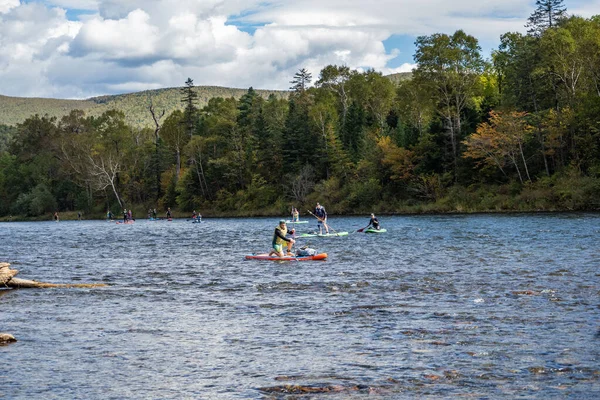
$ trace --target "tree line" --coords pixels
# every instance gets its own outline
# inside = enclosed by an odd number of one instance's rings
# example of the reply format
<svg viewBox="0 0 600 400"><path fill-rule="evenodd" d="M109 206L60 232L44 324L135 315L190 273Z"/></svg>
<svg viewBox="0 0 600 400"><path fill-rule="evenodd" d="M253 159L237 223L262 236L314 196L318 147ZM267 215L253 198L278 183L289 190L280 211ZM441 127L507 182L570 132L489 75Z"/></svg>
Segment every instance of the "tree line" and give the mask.
<svg viewBox="0 0 600 400"><path fill-rule="evenodd" d="M141 129L127 125L124 113L112 109L99 116L88 116L78 109L61 118L34 115L10 130L11 138L0 155L0 215L38 216L57 210L80 210L99 215L109 209L133 208L138 210L175 208L181 212L200 210L206 215L268 215L286 213L292 204L300 209L320 201L333 213L558 210L587 210L599 208L600 181L600 15L588 19L567 14L561 0L537 0L537 8L527 22L528 34L506 33L489 61L484 59L477 39L460 29L451 35L438 33L417 38L413 77L396 84L375 70L359 71L338 65L324 67L316 79L304 68L292 78L289 98L260 97L252 87L240 98L212 98L200 109L192 78L181 89L182 109L168 114L150 102L145 106L155 126Z"/></svg>

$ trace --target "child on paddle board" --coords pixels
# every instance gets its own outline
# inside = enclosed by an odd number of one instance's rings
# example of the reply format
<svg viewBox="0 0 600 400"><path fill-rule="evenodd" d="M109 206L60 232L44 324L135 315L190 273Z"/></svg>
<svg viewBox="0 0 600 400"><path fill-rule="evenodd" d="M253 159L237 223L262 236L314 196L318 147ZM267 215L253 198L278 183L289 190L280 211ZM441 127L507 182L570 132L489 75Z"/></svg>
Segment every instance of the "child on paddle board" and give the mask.
<svg viewBox="0 0 600 400"><path fill-rule="evenodd" d="M317 202L315 207L314 214L317 217L318 223L319 234L322 234L323 227L325 228L326 234L329 234L329 228L327 224L327 214L325 208Z"/></svg>
<svg viewBox="0 0 600 400"><path fill-rule="evenodd" d="M287 256L295 256L291 251L292 247L295 242L294 238L287 238L288 233L293 235L295 232L295 228L288 232L285 220L280 220L279 225L275 228L272 243L272 249L268 256L276 255L280 257L284 257L283 246L286 245L287 247Z"/></svg>

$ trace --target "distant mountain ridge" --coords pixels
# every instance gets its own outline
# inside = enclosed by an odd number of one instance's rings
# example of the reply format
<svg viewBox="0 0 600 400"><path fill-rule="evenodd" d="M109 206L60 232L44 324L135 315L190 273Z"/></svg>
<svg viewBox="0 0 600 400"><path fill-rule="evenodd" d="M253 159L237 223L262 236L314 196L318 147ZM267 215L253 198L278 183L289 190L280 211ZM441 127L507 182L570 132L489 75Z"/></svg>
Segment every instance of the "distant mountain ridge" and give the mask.
<svg viewBox="0 0 600 400"><path fill-rule="evenodd" d="M34 98L12 97L0 95L0 124L7 125L15 125L22 122L29 117L36 114L60 118L77 109L82 110L89 116L98 116L109 109L116 109L125 112L127 124L137 127L153 127L153 121L148 108L151 102L158 113L165 109L166 116L176 109L183 109L181 87L150 90L126 94L100 96L82 100L69 100L45 98ZM194 88L198 96L198 105L201 109L208 103L209 99L216 97L229 97L240 98L249 89L239 89L211 86L198 86ZM289 91L263 90L255 90L258 94L266 98L272 94L280 98L287 98Z"/></svg>
<svg viewBox="0 0 600 400"><path fill-rule="evenodd" d="M83 110L87 116L98 116L110 109L117 109L125 113L127 123L136 127L153 127L154 123L148 108L151 101L156 111L160 112L164 110L166 115L177 109L183 109L181 87L174 88L164 88L124 94L99 96L83 100L72 100L45 98L35 98L13 97L0 95L0 125L13 126L36 114L59 118L76 109ZM203 108L211 98L218 97L226 98L230 97L239 98L246 93L248 89L241 89L212 86L195 86L195 90L198 94L198 107ZM258 94L266 98L272 94L279 98L287 98L290 91L255 89ZM396 83L412 78L412 73L400 73L387 76Z"/></svg>

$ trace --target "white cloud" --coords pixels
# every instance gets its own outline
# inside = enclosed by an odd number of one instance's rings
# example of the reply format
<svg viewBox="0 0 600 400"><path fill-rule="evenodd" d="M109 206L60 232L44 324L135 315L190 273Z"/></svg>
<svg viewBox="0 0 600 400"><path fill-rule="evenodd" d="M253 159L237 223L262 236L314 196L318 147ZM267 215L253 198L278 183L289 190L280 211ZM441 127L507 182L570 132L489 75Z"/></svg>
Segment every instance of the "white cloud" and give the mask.
<svg viewBox="0 0 600 400"><path fill-rule="evenodd" d="M0 0L0 14L6 13L12 9L19 6L20 4L20 0Z"/></svg>
<svg viewBox="0 0 600 400"><path fill-rule="evenodd" d="M88 10L94 11L98 9L99 0L46 0L45 3L49 5L65 9Z"/></svg>
<svg viewBox="0 0 600 400"><path fill-rule="evenodd" d="M74 41L72 48L72 54L76 56L83 56L91 54L96 54L110 60L128 60L138 58L156 56L156 46L160 33L158 29L149 23L150 16L142 10L138 9L129 13L124 19L116 20L104 20L97 17L85 22Z"/></svg>
<svg viewBox="0 0 600 400"><path fill-rule="evenodd" d="M392 35L426 35L438 32L451 33L460 28L479 38L483 47L493 47L502 32L524 30L523 26L534 5L519 0L422 0L380 0L372 2L361 0L279 0L272 2L257 0L48 0L22 4L17 0L0 0L0 90L6 95L82 97L181 85L190 76L197 85L215 85L277 89L287 89L294 73L305 66L316 78L321 69L328 64L343 64L353 68L373 68L384 73L405 72L415 67L409 61L396 68L389 67L391 60L408 51L402 48L385 51L383 42ZM68 13L67 9L86 10L86 14ZM68 15L76 19L69 22Z"/></svg>

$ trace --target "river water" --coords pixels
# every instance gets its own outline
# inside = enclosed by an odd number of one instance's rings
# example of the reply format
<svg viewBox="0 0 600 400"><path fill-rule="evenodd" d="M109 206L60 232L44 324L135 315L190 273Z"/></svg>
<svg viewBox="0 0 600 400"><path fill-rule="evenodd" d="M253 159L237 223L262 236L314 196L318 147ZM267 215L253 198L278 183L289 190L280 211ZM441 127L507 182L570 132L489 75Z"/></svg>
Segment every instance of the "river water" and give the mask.
<svg viewBox="0 0 600 400"><path fill-rule="evenodd" d="M0 223L0 261L9 261L22 278L58 283L107 283L108 288L0 290L0 332L12 333L19 342L0 348L0 399L114 399L133 398L280 399L443 398L600 398L600 214L544 214L540 215L407 216L379 217L386 234L351 233L348 237L318 238L298 241L330 255L326 262L277 262L244 260L244 254L268 250L277 219L209 219L199 225L181 219L170 222L139 220L130 226L101 221ZM368 217L332 217L329 221L335 230L354 232L368 223ZM298 225L299 233L314 227Z"/></svg>

